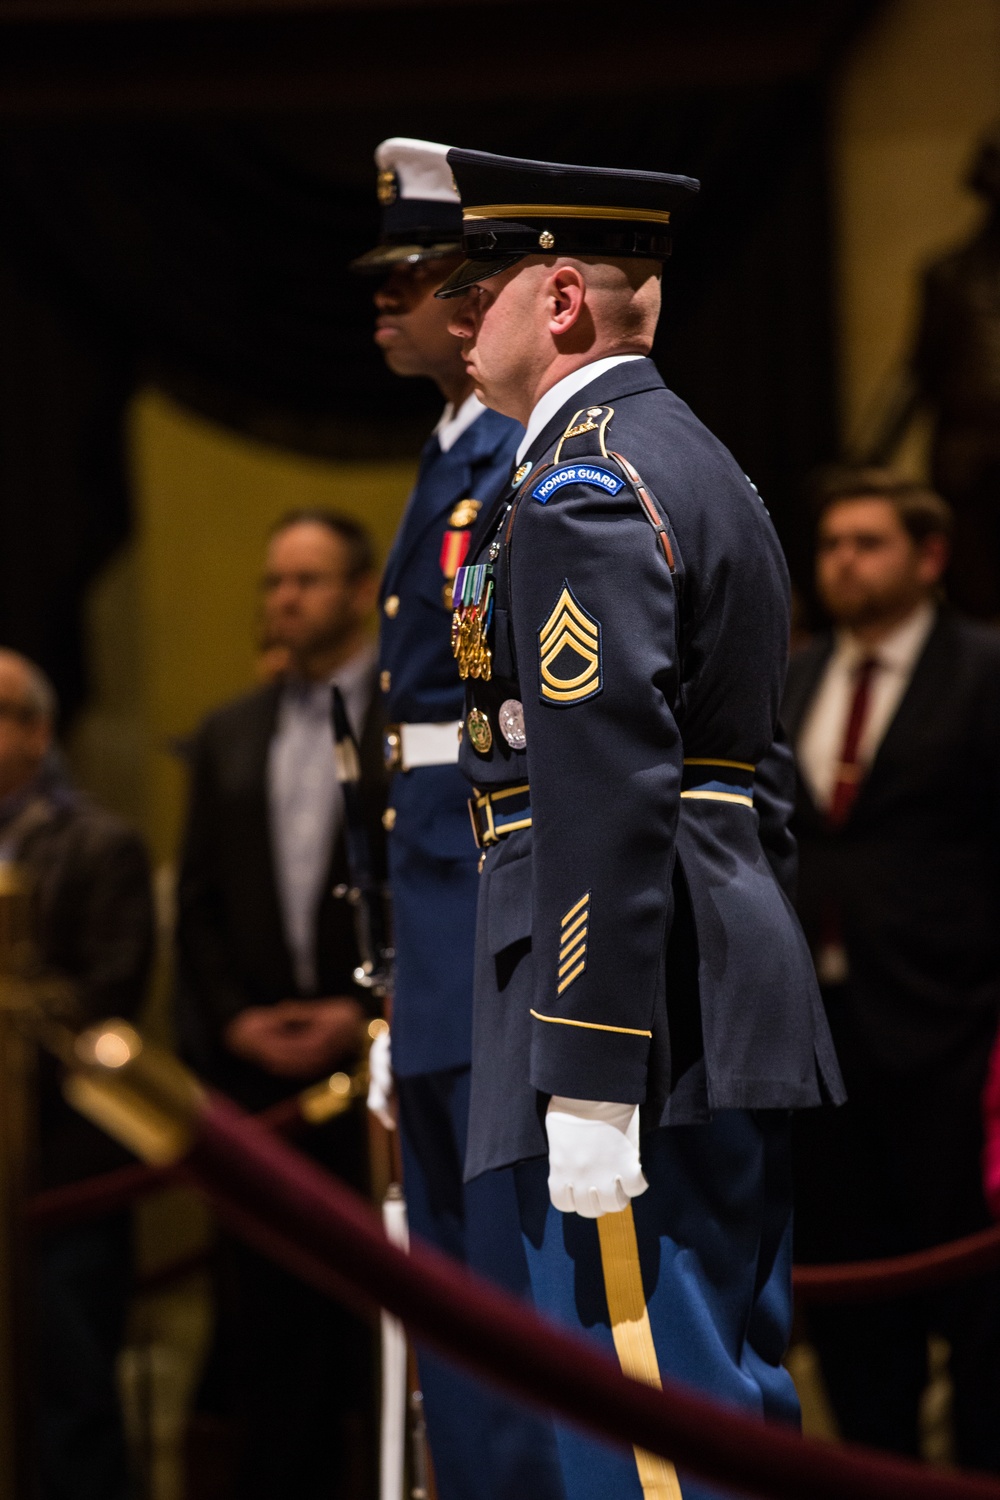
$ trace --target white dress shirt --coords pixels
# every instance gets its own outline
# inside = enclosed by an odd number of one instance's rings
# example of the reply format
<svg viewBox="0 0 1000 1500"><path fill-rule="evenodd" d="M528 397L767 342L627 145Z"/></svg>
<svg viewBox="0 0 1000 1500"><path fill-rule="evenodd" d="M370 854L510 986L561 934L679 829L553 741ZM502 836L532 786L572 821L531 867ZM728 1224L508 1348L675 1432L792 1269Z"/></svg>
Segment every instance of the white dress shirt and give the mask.
<svg viewBox="0 0 1000 1500"><path fill-rule="evenodd" d="M532 411L516 455L516 460L519 465L532 443L555 414L578 391L609 370L620 364L645 357L641 355L628 354L600 358L568 374L542 395Z"/></svg>
<svg viewBox="0 0 1000 1500"><path fill-rule="evenodd" d="M434 431L442 452L446 454L462 435L486 409L486 408L473 391L456 411L452 402L447 403Z"/></svg>
<svg viewBox="0 0 1000 1500"><path fill-rule="evenodd" d="M877 661L871 680L868 710L860 739L858 757L862 770L867 773L905 694L936 617L935 605L925 601L874 649L864 646L846 629L837 633L835 647L802 725L796 748L799 767L818 807L825 810L831 803L855 690L857 668L866 658Z"/></svg>
<svg viewBox="0 0 1000 1500"><path fill-rule="evenodd" d="M282 691L275 730L268 751L269 819L276 880L284 930L300 992L314 992L317 980L316 951L316 922L334 846L339 836L344 816L343 794L336 773L331 716L331 685L339 686L354 736L360 742L368 706L368 687L376 658L373 644L356 654L328 682L312 683L294 679L287 682Z"/></svg>

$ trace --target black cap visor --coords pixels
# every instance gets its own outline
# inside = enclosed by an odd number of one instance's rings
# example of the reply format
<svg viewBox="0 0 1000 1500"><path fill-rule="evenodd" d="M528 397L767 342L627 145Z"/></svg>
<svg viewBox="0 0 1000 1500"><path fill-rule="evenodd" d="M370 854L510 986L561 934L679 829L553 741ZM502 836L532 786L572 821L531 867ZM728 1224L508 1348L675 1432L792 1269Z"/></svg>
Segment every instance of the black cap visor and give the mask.
<svg viewBox="0 0 1000 1500"><path fill-rule="evenodd" d="M430 244L404 243L387 243L376 246L350 262L349 269L360 274L377 275L384 274L397 265L406 264L414 265L428 260L451 258L462 253L462 246L460 242L453 241Z"/></svg>
<svg viewBox="0 0 1000 1500"><path fill-rule="evenodd" d="M449 276L435 293L436 298L445 299L457 296L474 284L497 275L521 261L531 252L525 252L486 259L466 260Z"/></svg>

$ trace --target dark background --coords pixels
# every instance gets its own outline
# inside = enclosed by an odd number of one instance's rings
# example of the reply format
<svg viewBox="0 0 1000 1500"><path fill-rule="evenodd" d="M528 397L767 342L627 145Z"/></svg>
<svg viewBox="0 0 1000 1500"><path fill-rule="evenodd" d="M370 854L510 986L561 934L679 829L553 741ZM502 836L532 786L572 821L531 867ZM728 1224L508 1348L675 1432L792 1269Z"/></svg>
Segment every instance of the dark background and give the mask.
<svg viewBox="0 0 1000 1500"><path fill-rule="evenodd" d="M87 696L80 609L89 580L128 534L130 513L122 420L132 391L150 381L223 424L298 451L340 458L415 453L440 403L430 385L389 378L371 343L370 289L343 268L377 233L372 149L384 135L407 134L526 156L677 171L703 179L699 205L676 235L656 356L667 380L726 442L766 498L798 577L808 572L803 482L811 469L835 456L838 443L827 118L829 87L842 54L875 5L848 0L553 5L454 0L449 4L270 4L268 0L0 1L0 638L46 666L71 717Z"/></svg>

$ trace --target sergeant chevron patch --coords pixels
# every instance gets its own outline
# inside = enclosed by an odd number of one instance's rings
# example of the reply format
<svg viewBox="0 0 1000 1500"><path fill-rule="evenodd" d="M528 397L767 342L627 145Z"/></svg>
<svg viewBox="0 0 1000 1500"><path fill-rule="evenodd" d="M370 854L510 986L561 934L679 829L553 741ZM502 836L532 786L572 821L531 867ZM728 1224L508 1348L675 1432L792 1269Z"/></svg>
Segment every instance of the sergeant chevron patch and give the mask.
<svg viewBox="0 0 1000 1500"><path fill-rule="evenodd" d="M561 993L585 971L590 907L590 894L589 890L569 910L561 919L560 943L557 994Z"/></svg>
<svg viewBox="0 0 1000 1500"><path fill-rule="evenodd" d="M564 580L562 591L550 615L538 632L540 680L540 696L543 702L563 706L579 703L599 693L603 687L601 657L601 626L580 604L573 594L568 581Z"/></svg>

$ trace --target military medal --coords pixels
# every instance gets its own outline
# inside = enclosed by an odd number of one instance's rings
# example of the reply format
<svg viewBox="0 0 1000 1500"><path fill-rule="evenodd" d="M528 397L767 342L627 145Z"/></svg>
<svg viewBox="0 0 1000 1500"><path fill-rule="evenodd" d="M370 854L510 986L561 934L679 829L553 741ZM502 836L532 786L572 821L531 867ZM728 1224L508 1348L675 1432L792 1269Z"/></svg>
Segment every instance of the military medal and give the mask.
<svg viewBox="0 0 1000 1500"><path fill-rule="evenodd" d="M482 710L475 708L470 711L467 720L467 726L470 742L478 754L488 754L492 746L493 738L488 716Z"/></svg>
<svg viewBox="0 0 1000 1500"><path fill-rule="evenodd" d="M453 589L454 612L452 619L451 641L453 653L458 664L459 675L463 680L471 677L489 680L492 672L492 657L486 642L492 617L493 599L493 569L490 563L459 567L454 578Z"/></svg>
<svg viewBox="0 0 1000 1500"><path fill-rule="evenodd" d="M507 699L502 703L498 713L499 726L504 739L512 749L519 751L525 749L526 741L523 706L519 700Z"/></svg>

